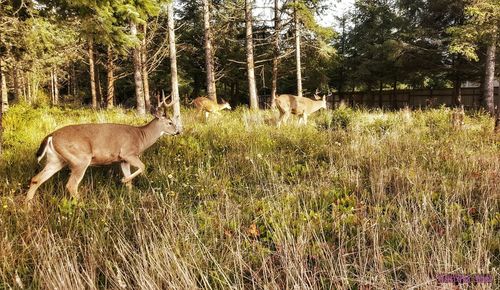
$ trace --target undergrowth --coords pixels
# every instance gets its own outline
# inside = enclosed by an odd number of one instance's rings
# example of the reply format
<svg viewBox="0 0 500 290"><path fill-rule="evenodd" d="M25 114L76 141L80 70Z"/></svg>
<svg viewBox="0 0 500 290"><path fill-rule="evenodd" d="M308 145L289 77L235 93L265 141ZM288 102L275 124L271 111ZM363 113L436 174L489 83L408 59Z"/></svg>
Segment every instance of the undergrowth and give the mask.
<svg viewBox="0 0 500 290"><path fill-rule="evenodd" d="M0 164L0 289L20 288L69 289L161 289L226 288L285 289L399 289L413 287L425 289L437 287L436 275L444 273L491 274L495 284L482 284L474 287L498 288L500 211L498 204L500 188L500 141L493 133L490 119L482 113L467 114L462 130L452 129L449 109L392 112L343 109L321 112L313 116L307 126L296 126L296 119L278 129L273 125L278 113L270 111L252 112L240 109L204 121L196 118L194 110L183 111L185 133L174 137L163 137L142 156L147 171L134 180L134 188L130 193L121 183L119 166L89 168L80 186L82 198L78 201L70 200L64 186L68 176L67 170L58 173L38 190L31 210L21 206L29 180L39 169L34 154L44 136L54 130L68 124L90 122L113 122L142 125L150 119L121 109L99 111L41 107L33 109L25 105L16 105L5 116L4 151Z"/></svg>

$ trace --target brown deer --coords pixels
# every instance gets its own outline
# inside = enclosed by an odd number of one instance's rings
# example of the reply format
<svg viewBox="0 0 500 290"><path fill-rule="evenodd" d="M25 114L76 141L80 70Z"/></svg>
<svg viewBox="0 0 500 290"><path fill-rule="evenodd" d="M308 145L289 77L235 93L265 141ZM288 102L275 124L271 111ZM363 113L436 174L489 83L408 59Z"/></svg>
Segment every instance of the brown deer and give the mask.
<svg viewBox="0 0 500 290"><path fill-rule="evenodd" d="M277 123L278 127L284 122L286 123L291 114L297 115L300 117L298 122L300 126L301 123L307 124L307 120L308 116L317 111L323 108L325 109L327 108L326 99L326 95L321 98L318 95L318 89L314 96L316 100L311 99L288 94L279 95L276 99L276 105L280 113L279 119Z"/></svg>
<svg viewBox="0 0 500 290"><path fill-rule="evenodd" d="M124 177L121 181L130 189L132 179L143 172L145 167L139 158L140 154L152 145L163 135L176 135L180 133L176 125L167 115L167 107L171 106L174 101L167 105L164 99L158 106L153 114L155 118L147 124L139 127L122 124L83 124L66 126L55 131L44 138L36 154L39 163L45 155L47 160L44 169L31 179L30 187L26 199L26 203L30 202L39 186L60 170L67 166L71 169L71 174L67 183L66 187L73 198L78 198L78 185L82 179L88 166L105 165L120 162ZM131 174L131 166L138 169Z"/></svg>
<svg viewBox="0 0 500 290"><path fill-rule="evenodd" d="M192 101L191 104L194 104L197 109L197 114L199 115L203 113L204 111L205 115L205 119L208 119L208 117L210 113L215 114L220 114L220 112L224 109L229 109L230 111L231 107L230 104L223 99L220 99L224 102L221 104L219 104L215 101L209 99L205 97L198 97Z"/></svg>

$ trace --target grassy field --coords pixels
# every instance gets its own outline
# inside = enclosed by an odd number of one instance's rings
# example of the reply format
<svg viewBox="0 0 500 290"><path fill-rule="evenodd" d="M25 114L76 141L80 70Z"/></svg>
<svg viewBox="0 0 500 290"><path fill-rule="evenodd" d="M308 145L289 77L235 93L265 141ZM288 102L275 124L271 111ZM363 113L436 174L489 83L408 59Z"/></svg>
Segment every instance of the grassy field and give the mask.
<svg viewBox="0 0 500 290"><path fill-rule="evenodd" d="M195 288L228 289L422 289L437 288L437 274L491 274L495 282L468 287L484 289L499 289L500 219L499 204L500 182L500 138L494 135L491 120L484 114L467 114L463 130L452 130L449 109L408 112L389 112L343 109L318 113L307 126L297 127L295 123L279 128L269 125L278 113L270 111L254 113L239 109L203 123L196 120L193 110L184 112L185 133L175 137L165 137L147 151L142 158L147 167L146 173L134 179L134 189L130 192L120 183L121 173L118 166L90 168L80 186L81 201L72 201L64 187L69 173L65 169L40 187L30 211L21 205L30 178L41 169L34 155L43 137L53 130L67 124L87 122L112 122L142 124L148 121L124 110L100 111L45 108L32 109L24 105L16 105L5 116L4 151L0 164L0 289L191 289Z"/></svg>

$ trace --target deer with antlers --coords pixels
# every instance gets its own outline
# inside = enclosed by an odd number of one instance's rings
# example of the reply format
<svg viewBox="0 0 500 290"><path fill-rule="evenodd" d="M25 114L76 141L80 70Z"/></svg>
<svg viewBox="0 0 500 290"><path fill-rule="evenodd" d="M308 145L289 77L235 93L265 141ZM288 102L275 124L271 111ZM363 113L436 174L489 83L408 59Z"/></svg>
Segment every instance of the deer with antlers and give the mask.
<svg viewBox="0 0 500 290"><path fill-rule="evenodd" d="M314 95L316 101L308 98L287 94L280 95L275 98L276 105L280 113L280 115L277 123L278 127L284 122L286 123L291 114L298 115L299 117L299 126L302 122L307 125L307 120L308 116L317 111L321 109L327 109L326 96L320 97L318 96L319 91L317 89Z"/></svg>
<svg viewBox="0 0 500 290"><path fill-rule="evenodd" d="M89 166L104 165L115 163L120 163L124 177L121 181L130 189L132 179L142 173L145 167L139 158L142 153L156 142L162 135L176 135L180 133L177 126L167 115L167 108L173 105L174 101L169 104L163 99L153 113L155 118L146 125L137 127L128 125L107 123L103 124L83 124L66 126L55 131L45 137L40 146L36 155L39 162L46 156L46 164L43 170L31 179L30 187L27 194L26 203L30 202L39 186L60 170L67 166L71 169L71 174L67 183L66 187L73 198L78 198L78 186L83 177L86 170ZM138 168L135 172L131 174L131 167Z"/></svg>

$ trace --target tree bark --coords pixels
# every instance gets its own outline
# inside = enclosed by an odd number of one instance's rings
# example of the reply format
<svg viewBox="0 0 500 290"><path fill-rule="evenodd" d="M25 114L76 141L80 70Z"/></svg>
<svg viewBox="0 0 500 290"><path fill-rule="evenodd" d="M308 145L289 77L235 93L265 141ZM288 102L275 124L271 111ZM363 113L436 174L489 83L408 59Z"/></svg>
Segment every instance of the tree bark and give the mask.
<svg viewBox="0 0 500 290"><path fill-rule="evenodd" d="M295 6L294 11L294 16L295 36L296 58L296 66L297 88L297 96L302 97L302 84L301 63L301 54L300 27L300 23L298 13L298 8L299 7ZM298 1L296 0L293 2L297 5L298 5Z"/></svg>
<svg viewBox="0 0 500 290"><path fill-rule="evenodd" d="M458 108L462 105L461 86L461 81L458 75L455 78L454 82L453 93L453 105Z"/></svg>
<svg viewBox="0 0 500 290"><path fill-rule="evenodd" d="M141 27L143 27L143 38L141 48L141 67L143 80L144 92L145 108L148 112L151 108L150 94L149 81L149 76L147 64L147 43L146 38L147 28L147 24L145 24Z"/></svg>
<svg viewBox="0 0 500 290"><path fill-rule="evenodd" d="M496 41L496 36L493 36L491 41L488 45L486 54L485 73L485 81L484 85L483 98L485 106L487 110L491 116L495 116L494 88L495 68Z"/></svg>
<svg viewBox="0 0 500 290"><path fill-rule="evenodd" d="M273 49L272 72L272 77L271 100L271 108L275 108L276 106L275 98L277 97L277 90L278 68L278 60L280 52L280 44L279 39L280 41L281 24L281 20L279 8L279 0L274 0L274 30Z"/></svg>
<svg viewBox="0 0 500 290"><path fill-rule="evenodd" d="M6 74L4 66L4 62L0 59L0 85L1 93L2 111L4 112L8 110L9 105L8 98L8 94L6 78Z"/></svg>
<svg viewBox="0 0 500 290"><path fill-rule="evenodd" d="M5 76L3 70L3 63L0 57L0 79L2 80L2 84L0 87L0 95L2 96L2 100L0 102L0 157L2 153L3 137L3 118L4 106L3 97L6 92L6 86L3 86L3 81L5 78Z"/></svg>
<svg viewBox="0 0 500 290"><path fill-rule="evenodd" d="M96 109L97 107L97 93L96 88L95 71L95 67L94 50L93 46L94 46L93 42L93 38L91 37L88 42L88 48L89 64L90 84L91 90L92 104L92 108Z"/></svg>
<svg viewBox="0 0 500 290"><path fill-rule="evenodd" d="M106 108L110 109L114 107L114 84L115 80L114 73L115 69L114 60L114 56L113 51L111 46L108 46L107 51L107 62L106 66L107 72L107 85L106 104Z"/></svg>
<svg viewBox="0 0 500 290"><path fill-rule="evenodd" d="M97 99L98 107L103 107L104 105L104 100L102 88L101 73L100 75L99 67L96 67L96 76L97 94Z"/></svg>
<svg viewBox="0 0 500 290"><path fill-rule="evenodd" d="M13 77L14 91L15 99L19 102L22 94L21 91L20 81L20 77L18 71L17 65L15 65L13 69Z"/></svg>
<svg viewBox="0 0 500 290"><path fill-rule="evenodd" d="M252 0L245 0L245 11L246 33L246 41L247 63L247 72L249 91L250 109L255 110L259 108L256 86L254 66L253 38L252 24L252 4L253 6Z"/></svg>
<svg viewBox="0 0 500 290"><path fill-rule="evenodd" d="M210 0L203 0L203 10L204 22L205 58L206 66L207 88L207 95L211 100L216 101L217 99L216 95L216 91L214 67L214 56L212 42L213 37L210 25Z"/></svg>
<svg viewBox="0 0 500 290"><path fill-rule="evenodd" d="M57 105L59 102L59 85L58 80L57 69L55 68L53 68L53 76L54 94L53 105Z"/></svg>
<svg viewBox="0 0 500 290"><path fill-rule="evenodd" d="M73 92L73 96L77 96L78 84L78 80L76 78L76 71L74 61L72 64L72 68L71 75L72 73L72 78L73 88L72 86Z"/></svg>
<svg viewBox="0 0 500 290"><path fill-rule="evenodd" d="M180 99L178 86L177 65L175 34L174 14L173 1L167 5L168 13L168 29L169 45L170 55L171 77L171 97L174 102L173 107L173 117L178 129L182 131L182 123L180 111Z"/></svg>
<svg viewBox="0 0 500 290"><path fill-rule="evenodd" d="M141 71L141 51L140 44L136 44L133 50L134 74L136 101L137 111L139 115L145 115L145 104L143 88L143 79ZM135 39L137 35L137 27L135 23L131 22L131 34Z"/></svg>

